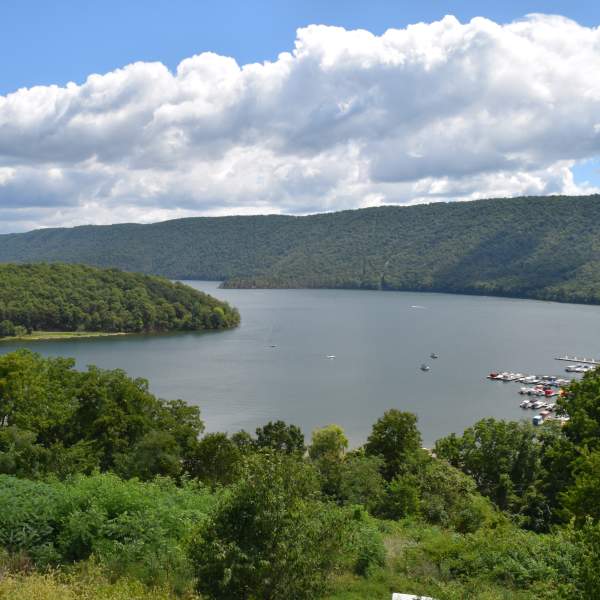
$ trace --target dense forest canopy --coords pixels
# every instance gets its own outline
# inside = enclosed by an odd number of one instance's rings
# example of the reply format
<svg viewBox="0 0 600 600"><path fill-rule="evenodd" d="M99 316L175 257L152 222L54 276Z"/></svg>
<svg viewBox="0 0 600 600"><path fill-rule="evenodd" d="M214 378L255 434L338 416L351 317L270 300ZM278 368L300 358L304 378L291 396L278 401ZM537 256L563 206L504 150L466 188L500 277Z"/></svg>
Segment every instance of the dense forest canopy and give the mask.
<svg viewBox="0 0 600 600"><path fill-rule="evenodd" d="M283 216L256 216L182 219L147 225L126 224L41 230L28 233L0 235L0 262L58 261L115 267L180 279L203 279L224 280L227 287L324 287L437 291L517 296L564 301L600 303L600 195L583 197L532 197L398 207L391 206L301 217Z"/></svg>
<svg viewBox="0 0 600 600"><path fill-rule="evenodd" d="M27 597L42 600L88 598L223 600L317 600L387 599L397 590L448 600L472 598L532 600L597 599L600 595L600 436L600 371L590 372L571 385L559 401L559 413L572 416L564 427L548 422L538 428L524 422L482 420L463 433L439 440L433 454L423 449L415 415L391 408L375 422L364 446L350 450L344 430L334 423L314 431L309 441L298 426L275 420L252 432L205 433L198 407L153 396L145 379L133 379L121 370L105 370L92 366L77 372L71 358L46 358L24 349L0 357L0 596L9 600Z"/></svg>
<svg viewBox="0 0 600 600"><path fill-rule="evenodd" d="M239 316L236 310L210 296L179 283L173 283L161 277L122 272L116 269L101 269L87 266L60 264L0 264L0 337L18 335L33 331L150 332L181 330L218 329L238 325Z"/></svg>

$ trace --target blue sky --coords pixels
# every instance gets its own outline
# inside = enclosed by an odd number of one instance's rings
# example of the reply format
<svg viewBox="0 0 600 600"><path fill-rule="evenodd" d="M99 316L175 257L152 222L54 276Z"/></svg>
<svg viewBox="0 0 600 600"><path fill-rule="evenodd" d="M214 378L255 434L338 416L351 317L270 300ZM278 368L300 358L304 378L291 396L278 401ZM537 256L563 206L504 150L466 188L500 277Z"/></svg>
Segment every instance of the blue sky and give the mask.
<svg viewBox="0 0 600 600"><path fill-rule="evenodd" d="M0 233L49 226L126 221L152 221L195 215L286 213L299 214L370 206L522 195L596 193L600 188L600 2L530 1L457 1L309 0L304 2L165 0L0 0ZM253 68L239 69L243 65L267 62ZM546 16L525 19L532 12Z"/></svg>

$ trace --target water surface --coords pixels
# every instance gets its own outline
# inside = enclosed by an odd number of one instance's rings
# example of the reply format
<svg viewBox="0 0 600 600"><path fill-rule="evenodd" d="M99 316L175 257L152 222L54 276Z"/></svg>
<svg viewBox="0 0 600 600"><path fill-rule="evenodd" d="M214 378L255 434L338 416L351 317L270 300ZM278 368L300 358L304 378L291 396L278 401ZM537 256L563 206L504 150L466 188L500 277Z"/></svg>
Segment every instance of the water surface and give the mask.
<svg viewBox="0 0 600 600"><path fill-rule="evenodd" d="M535 414L519 409L518 385L486 381L485 375L494 369L562 375L565 364L552 359L567 352L600 357L600 307L486 297L416 293L336 290L220 290L216 282L186 282L240 308L242 325L233 331L4 344L0 346L1 353L25 346L46 355L75 356L79 368L91 363L106 368L122 368L132 375L148 378L152 392L167 398L181 398L200 406L208 430L236 431L242 427L250 431L269 420L280 419L300 425L308 437L313 428L331 423L343 425L353 445L364 442L373 422L389 407L416 412L425 445L450 432L459 431L486 416L516 419ZM423 362L431 365L431 372L423 373L419 368ZM439 353L439 360L429 359L430 352Z"/></svg>

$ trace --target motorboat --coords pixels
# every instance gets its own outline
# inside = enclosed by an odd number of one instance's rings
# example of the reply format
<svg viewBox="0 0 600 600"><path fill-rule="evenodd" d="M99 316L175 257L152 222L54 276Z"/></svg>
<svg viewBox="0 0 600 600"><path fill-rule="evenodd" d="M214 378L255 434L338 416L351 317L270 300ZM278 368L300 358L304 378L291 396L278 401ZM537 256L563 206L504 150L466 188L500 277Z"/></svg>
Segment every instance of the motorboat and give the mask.
<svg viewBox="0 0 600 600"><path fill-rule="evenodd" d="M430 367L426 364L422 364L420 367L421 370L425 372L430 371Z"/></svg>

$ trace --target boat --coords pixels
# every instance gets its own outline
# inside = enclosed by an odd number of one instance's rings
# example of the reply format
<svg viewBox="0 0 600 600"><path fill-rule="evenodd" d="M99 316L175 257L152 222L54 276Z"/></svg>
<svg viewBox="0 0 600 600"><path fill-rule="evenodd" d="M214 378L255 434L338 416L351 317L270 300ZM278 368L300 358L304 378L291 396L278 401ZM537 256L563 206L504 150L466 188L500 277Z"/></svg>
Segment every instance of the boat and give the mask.
<svg viewBox="0 0 600 600"><path fill-rule="evenodd" d="M435 353L431 353L429 358L436 359L440 357Z"/></svg>
<svg viewBox="0 0 600 600"><path fill-rule="evenodd" d="M336 358L336 356L334 355L327 355L326 358L330 360L332 360Z"/></svg>
<svg viewBox="0 0 600 600"><path fill-rule="evenodd" d="M424 364L422 364L420 368L422 371L426 372L430 370L430 367L428 365Z"/></svg>

